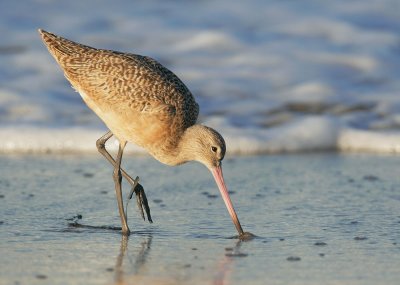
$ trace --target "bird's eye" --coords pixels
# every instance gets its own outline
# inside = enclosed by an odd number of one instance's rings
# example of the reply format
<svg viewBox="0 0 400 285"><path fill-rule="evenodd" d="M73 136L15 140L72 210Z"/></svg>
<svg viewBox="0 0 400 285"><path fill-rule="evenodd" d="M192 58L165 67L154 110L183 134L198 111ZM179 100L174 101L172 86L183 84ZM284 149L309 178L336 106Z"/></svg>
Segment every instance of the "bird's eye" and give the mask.
<svg viewBox="0 0 400 285"><path fill-rule="evenodd" d="M217 147L213 146L212 145L211 149L214 153L217 152Z"/></svg>

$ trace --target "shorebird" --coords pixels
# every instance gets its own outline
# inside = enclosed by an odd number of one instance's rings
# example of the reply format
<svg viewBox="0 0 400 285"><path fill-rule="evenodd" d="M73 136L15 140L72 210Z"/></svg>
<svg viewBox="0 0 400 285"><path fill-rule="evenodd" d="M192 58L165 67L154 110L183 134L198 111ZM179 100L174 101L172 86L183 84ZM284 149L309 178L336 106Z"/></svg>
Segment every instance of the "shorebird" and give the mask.
<svg viewBox="0 0 400 285"><path fill-rule="evenodd" d="M99 151L114 167L113 176L114 181L119 213L121 220L123 234L129 235L130 231L123 203L121 184L123 175L132 186L131 196L134 190L138 196L138 203L143 214L142 206L146 209L149 221L152 221L143 188L138 182L139 178L133 179L121 168L122 155L128 141L142 147L156 159L165 164L173 166L182 164L189 161L197 161L205 165L211 172L216 182L229 213L240 237L245 234L242 228L232 203L224 181L221 163L226 151L225 141L217 131L209 127L196 123L199 111L199 107L190 91L180 79L171 71L150 57L133 54L95 48L83 45L39 29L42 39L50 53L61 67L65 76L87 105L105 124L109 130L105 135L98 139L96 144ZM120 145L115 160L105 148L106 141L114 135Z"/></svg>

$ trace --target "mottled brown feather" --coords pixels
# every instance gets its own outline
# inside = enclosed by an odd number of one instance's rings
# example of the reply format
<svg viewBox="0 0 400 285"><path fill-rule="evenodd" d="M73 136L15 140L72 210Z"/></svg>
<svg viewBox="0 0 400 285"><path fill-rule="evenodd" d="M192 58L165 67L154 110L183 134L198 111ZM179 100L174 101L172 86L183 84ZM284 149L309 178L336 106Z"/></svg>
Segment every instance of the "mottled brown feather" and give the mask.
<svg viewBox="0 0 400 285"><path fill-rule="evenodd" d="M133 142L147 149L153 154L175 148L184 131L195 124L199 113L199 107L191 93L181 80L172 72L153 59L145 56L99 49L94 48L77 43L45 31L39 30L43 40L50 52L62 68L66 77L75 89L80 93L87 104L104 122L119 140Z"/></svg>

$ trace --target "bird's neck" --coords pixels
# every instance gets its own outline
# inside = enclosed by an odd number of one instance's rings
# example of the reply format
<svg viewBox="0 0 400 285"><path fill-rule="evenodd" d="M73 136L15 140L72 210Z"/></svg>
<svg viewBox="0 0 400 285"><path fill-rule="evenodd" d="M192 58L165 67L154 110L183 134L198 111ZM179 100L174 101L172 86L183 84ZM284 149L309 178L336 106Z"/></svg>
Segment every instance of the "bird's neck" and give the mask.
<svg viewBox="0 0 400 285"><path fill-rule="evenodd" d="M199 140L199 133L201 129L203 126L196 124L186 129L182 136L180 140L177 148L178 154L178 156L182 162L183 163L189 161L196 160L197 150L198 152Z"/></svg>
<svg viewBox="0 0 400 285"><path fill-rule="evenodd" d="M162 151L163 155L158 155L154 153L153 154L159 161L168 165L179 165L189 161L196 160L196 150L198 143L197 134L198 136L198 131L203 126L199 125L193 125L185 130L185 131L181 136L174 148L167 151Z"/></svg>

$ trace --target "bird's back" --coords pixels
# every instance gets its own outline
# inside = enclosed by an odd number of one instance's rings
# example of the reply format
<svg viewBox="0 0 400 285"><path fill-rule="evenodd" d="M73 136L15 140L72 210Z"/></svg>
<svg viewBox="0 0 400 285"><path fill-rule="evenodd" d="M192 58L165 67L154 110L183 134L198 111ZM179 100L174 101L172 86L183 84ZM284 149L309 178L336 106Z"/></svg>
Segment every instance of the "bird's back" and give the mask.
<svg viewBox="0 0 400 285"><path fill-rule="evenodd" d="M43 40L50 52L63 69L66 77L80 94L89 107L96 113L119 139L133 142L146 148L151 145L156 148L162 147L167 148L172 146L187 128L195 124L198 116L199 108L192 94L176 75L153 59L143 56L106 50L97 49L77 43L44 31L39 30Z"/></svg>

